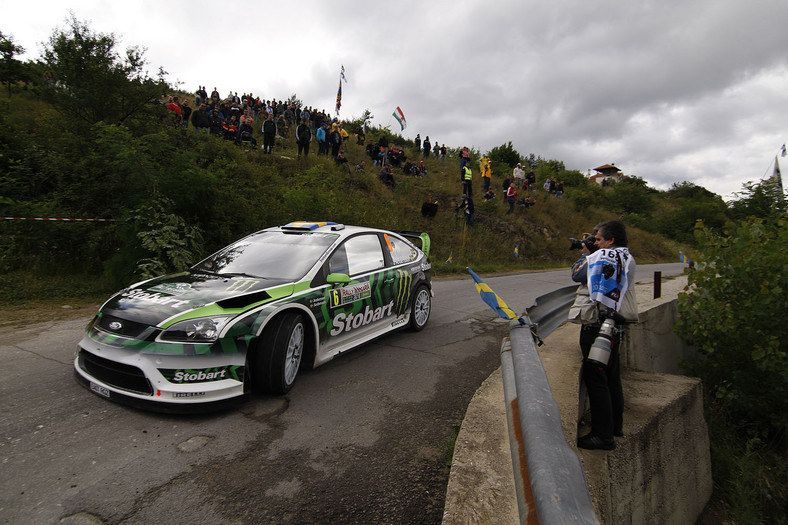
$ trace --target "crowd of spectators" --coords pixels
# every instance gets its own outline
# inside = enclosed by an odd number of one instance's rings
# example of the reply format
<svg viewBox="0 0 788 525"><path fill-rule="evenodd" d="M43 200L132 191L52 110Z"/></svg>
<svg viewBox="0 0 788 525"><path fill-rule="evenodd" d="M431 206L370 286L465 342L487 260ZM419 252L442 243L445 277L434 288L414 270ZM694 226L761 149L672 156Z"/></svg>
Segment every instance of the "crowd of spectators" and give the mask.
<svg viewBox="0 0 788 525"><path fill-rule="evenodd" d="M239 96L237 92L230 92L223 98L215 87L209 96L204 86L199 86L194 95L193 107L188 99L173 95L166 105L172 119L178 125L188 126L190 122L197 131L221 137L238 143L256 147L255 127L264 135L262 149L267 153L272 153L275 137L290 138L291 130L295 131L300 124L306 124L310 132L309 140L305 141L305 135L296 138L300 151L309 151L305 144L312 141L312 135L315 131L324 130L324 140L326 147L322 148L318 138L319 145L318 154L328 154L332 142L326 142L334 128L341 128L341 125L324 110L319 111L310 106L303 105L298 101L286 101L274 99L266 100L250 93ZM340 150L336 146L336 152L331 151L335 159Z"/></svg>
<svg viewBox="0 0 788 525"><path fill-rule="evenodd" d="M199 86L194 95L194 109L186 98L171 96L166 105L174 124L187 126L190 122L196 131L218 136L241 145L256 148L255 128L259 129L263 140L262 149L264 153L272 154L277 137L288 139L293 131L298 150L298 157L309 155L310 143L317 141L317 155L331 155L339 166L350 173L350 167L343 148L349 137L344 125L324 110L319 111L310 106L302 106L300 101L266 100L251 93L240 95L232 91L223 99L215 87L209 96L204 86ZM365 153L379 169L379 179L387 186L393 189L396 184L394 168L406 176L424 177L429 174L422 159L408 159L405 149L390 144L385 132L377 142L367 141ZM517 205L527 209L535 204L535 199L527 195L517 198L517 190L535 190L536 177L532 168L527 174L519 162L513 171L512 178L506 177L503 182L503 190L510 214ZM474 224L474 210L471 181L470 149L464 146L460 151L460 168L463 194L457 211L462 210L468 225ZM446 160L447 148L426 136L423 141L418 133L414 143L417 158ZM495 199L495 192L489 187L492 170L490 160L484 156L480 161L480 169L484 186L483 200L488 201ZM548 177L543 188L557 198L563 198L564 182ZM357 144L364 145L364 131L356 130ZM425 216L433 217L437 209L437 202L433 202ZM356 173L365 172L365 164L363 160L354 166Z"/></svg>

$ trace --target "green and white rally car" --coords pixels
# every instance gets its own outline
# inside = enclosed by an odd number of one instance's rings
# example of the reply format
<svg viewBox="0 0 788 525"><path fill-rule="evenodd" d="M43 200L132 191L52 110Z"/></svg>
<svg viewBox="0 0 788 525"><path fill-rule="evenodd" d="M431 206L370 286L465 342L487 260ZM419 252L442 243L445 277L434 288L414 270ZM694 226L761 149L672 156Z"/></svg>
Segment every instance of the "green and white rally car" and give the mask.
<svg viewBox="0 0 788 525"><path fill-rule="evenodd" d="M422 330L429 320L432 294L429 255L430 238L426 233L389 231L330 223L296 222L256 232L218 251L186 271L137 283L109 298L89 324L76 352L75 369L77 379L100 397L141 407L167 411L186 411L216 408L253 390L277 394L288 393L301 366L319 366L350 349L401 327ZM420 242L420 249L410 239Z"/></svg>

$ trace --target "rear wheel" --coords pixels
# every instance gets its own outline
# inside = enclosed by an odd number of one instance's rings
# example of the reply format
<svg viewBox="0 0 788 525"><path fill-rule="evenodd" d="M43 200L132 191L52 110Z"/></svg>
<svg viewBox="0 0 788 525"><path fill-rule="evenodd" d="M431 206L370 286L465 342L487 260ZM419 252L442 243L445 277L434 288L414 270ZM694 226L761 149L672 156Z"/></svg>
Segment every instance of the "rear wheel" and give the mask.
<svg viewBox="0 0 788 525"><path fill-rule="evenodd" d="M431 297L430 292L426 285L421 284L418 288L414 297L411 308L410 325L411 330L418 331L422 330L426 325L430 316L431 306Z"/></svg>
<svg viewBox="0 0 788 525"><path fill-rule="evenodd" d="M293 387L301 363L306 341L306 326L302 316L297 313L293 312L284 314L273 321L274 325L266 329L260 343L256 360L255 358L253 375L256 388L272 394L285 394Z"/></svg>

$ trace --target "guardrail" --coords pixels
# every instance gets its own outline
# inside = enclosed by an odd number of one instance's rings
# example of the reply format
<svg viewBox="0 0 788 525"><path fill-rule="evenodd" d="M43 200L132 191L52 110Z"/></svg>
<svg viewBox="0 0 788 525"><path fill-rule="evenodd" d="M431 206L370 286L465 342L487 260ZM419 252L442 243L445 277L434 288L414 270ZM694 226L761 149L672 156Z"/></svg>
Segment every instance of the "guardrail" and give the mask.
<svg viewBox="0 0 788 525"><path fill-rule="evenodd" d="M567 312L574 298L576 286L570 286L540 297L529 310L526 325L513 321L510 325L510 337L504 340L501 350L501 361L515 483L521 523L564 524L599 524L588 490L582 465L576 452L567 444L562 428L559 408L554 398L537 350L537 340L532 332L535 327L541 337L545 337L566 320Z"/></svg>

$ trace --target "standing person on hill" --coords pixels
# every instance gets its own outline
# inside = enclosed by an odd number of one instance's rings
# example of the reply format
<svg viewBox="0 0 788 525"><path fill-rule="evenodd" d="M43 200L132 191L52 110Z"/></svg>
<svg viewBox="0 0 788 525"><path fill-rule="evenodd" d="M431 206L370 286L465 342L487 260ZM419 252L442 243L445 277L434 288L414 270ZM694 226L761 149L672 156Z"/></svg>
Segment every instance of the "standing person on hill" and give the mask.
<svg viewBox="0 0 788 525"><path fill-rule="evenodd" d="M432 151L433 151L433 156L436 160L439 156L440 152L440 147L437 141L435 141L434 144Z"/></svg>
<svg viewBox="0 0 788 525"><path fill-rule="evenodd" d="M240 118L239 132L238 136L239 140L243 134L246 133L252 134L253 132L254 116L253 116L251 107L247 106Z"/></svg>
<svg viewBox="0 0 788 525"><path fill-rule="evenodd" d="M509 214L513 213L516 201L517 195L516 189L514 184L509 184L506 189L506 198L509 205L509 210L505 213Z"/></svg>
<svg viewBox="0 0 788 525"><path fill-rule="evenodd" d="M587 387L591 413L591 432L577 439L578 448L611 450L615 448L614 436L623 436L623 417L624 401L620 375L619 347L621 343L623 324L627 322L638 322L638 311L634 285L636 264L627 247L628 242L625 227L620 221L612 220L601 223L594 228L594 244L584 242L581 256L572 267L572 280L581 284L577 292L579 300L585 295L582 308L575 300L574 310L577 306L579 313L571 320L582 323L579 341L583 358L582 377ZM606 363L602 363L596 355L589 359L592 346L600 333L605 319L615 319L609 356L605 357ZM575 315L570 309L570 317Z"/></svg>
<svg viewBox="0 0 788 525"><path fill-rule="evenodd" d="M460 204L457 209L462 211L466 224L470 227L474 226L475 208L472 197L468 195L463 195L462 200Z"/></svg>
<svg viewBox="0 0 788 525"><path fill-rule="evenodd" d="M210 132L211 122L210 115L208 114L207 107L205 103L201 103L196 111L192 112L191 121L196 131L201 132Z"/></svg>
<svg viewBox="0 0 788 525"><path fill-rule="evenodd" d="M525 173L522 167L521 163L518 163L513 171L514 184L516 184L519 189L523 188L523 185L525 181Z"/></svg>
<svg viewBox="0 0 788 525"><path fill-rule="evenodd" d="M447 149L445 145L446 144L442 144L441 149L440 147L441 161L446 161Z"/></svg>
<svg viewBox="0 0 788 525"><path fill-rule="evenodd" d="M468 198L472 197L472 171L470 165L470 163L466 163L461 170L461 176L463 192Z"/></svg>
<svg viewBox="0 0 788 525"><path fill-rule="evenodd" d="M480 167L480 171L483 175L485 171L485 167L490 163L490 158L486 155L481 155L483 156L479 159Z"/></svg>
<svg viewBox="0 0 788 525"><path fill-rule="evenodd" d="M271 154L274 146L275 138L277 131L277 126L274 120L273 114L269 113L262 126L263 140L263 144L262 148L264 153Z"/></svg>
<svg viewBox="0 0 788 525"><path fill-rule="evenodd" d="M460 165L462 169L466 164L470 162L470 151L468 147L464 146L461 148L460 155Z"/></svg>
<svg viewBox="0 0 788 525"><path fill-rule="evenodd" d="M340 151L342 143L342 137L339 131L338 125L334 123L328 136L328 141L331 147L331 154L334 159L336 159Z"/></svg>
<svg viewBox="0 0 788 525"><path fill-rule="evenodd" d="M349 137L349 133L344 129L344 124L338 124L338 130L340 134L342 140L341 142L344 147L342 149L344 152L347 148L347 142Z"/></svg>
<svg viewBox="0 0 788 525"><path fill-rule="evenodd" d="M536 181L536 177L533 169L532 170L531 168L526 176L526 181L528 185L528 189L532 191L533 191L537 188L535 187Z"/></svg>
<svg viewBox="0 0 788 525"><path fill-rule="evenodd" d="M312 140L312 135L307 121L305 119L296 127L297 155L299 159L303 151L305 157L308 156L310 143Z"/></svg>
<svg viewBox="0 0 788 525"><path fill-rule="evenodd" d="M563 198L564 190L564 181L558 181L555 186L555 197L561 199Z"/></svg>
<svg viewBox="0 0 788 525"><path fill-rule="evenodd" d="M416 138L415 139L415 148L417 152L421 151L421 141L420 134L417 134Z"/></svg>
<svg viewBox="0 0 788 525"><path fill-rule="evenodd" d="M318 128L315 135L318 142L318 155L328 155L328 146L326 130L326 124L321 124Z"/></svg>
<svg viewBox="0 0 788 525"><path fill-rule="evenodd" d="M429 158L429 157L431 150L431 143L429 139L429 136L426 136L423 142L423 147L424 157L425 159Z"/></svg>
<svg viewBox="0 0 788 525"><path fill-rule="evenodd" d="M221 136L224 132L224 119L222 115L219 111L213 111L210 117L210 135Z"/></svg>
<svg viewBox="0 0 788 525"><path fill-rule="evenodd" d="M192 113L192 109L189 105L189 100L183 99L180 105L182 112L182 124L187 127Z"/></svg>
<svg viewBox="0 0 788 525"><path fill-rule="evenodd" d="M389 143L388 139L385 133L383 133L380 138L378 142L379 154L379 161L381 165L385 165L385 159L387 158Z"/></svg>
<svg viewBox="0 0 788 525"><path fill-rule="evenodd" d="M483 188L485 192L490 189L492 169L491 164L487 158L487 162L482 164L482 170Z"/></svg>

